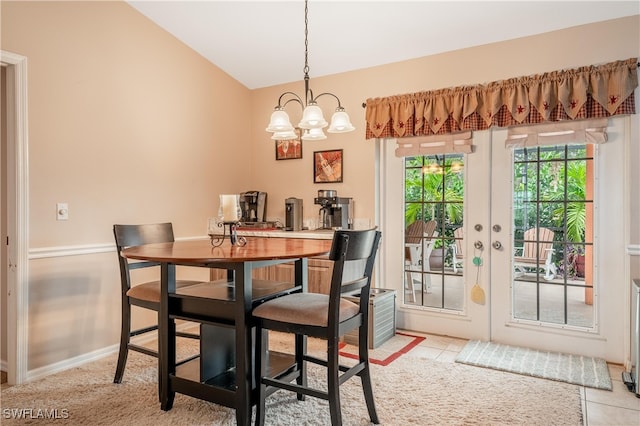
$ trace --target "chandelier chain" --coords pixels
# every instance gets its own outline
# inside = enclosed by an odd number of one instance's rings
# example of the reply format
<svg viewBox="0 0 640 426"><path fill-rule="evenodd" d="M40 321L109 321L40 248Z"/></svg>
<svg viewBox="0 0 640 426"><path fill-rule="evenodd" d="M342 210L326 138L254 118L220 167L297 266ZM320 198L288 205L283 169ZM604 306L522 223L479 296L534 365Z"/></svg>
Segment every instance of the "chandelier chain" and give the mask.
<svg viewBox="0 0 640 426"><path fill-rule="evenodd" d="M305 52L304 67L303 71L306 77L307 76L308 76L309 71L308 60L308 0L305 0L305 33L304 31L305 37Z"/></svg>
<svg viewBox="0 0 640 426"><path fill-rule="evenodd" d="M331 133L343 133L355 130L338 97L334 93L324 92L315 96L309 85L309 54L308 31L308 0L304 0L304 70L304 98L291 91L286 91L280 95L269 124L266 130L273 133L272 139L279 140L292 140L298 138L302 140L316 140L327 139L322 129L328 125L317 103L317 99L324 96L334 97L338 105L331 119L331 123L327 131ZM291 123L288 114L284 111L284 107L291 102L297 102L302 107L303 116L297 127L304 130L303 134L296 136L295 129Z"/></svg>

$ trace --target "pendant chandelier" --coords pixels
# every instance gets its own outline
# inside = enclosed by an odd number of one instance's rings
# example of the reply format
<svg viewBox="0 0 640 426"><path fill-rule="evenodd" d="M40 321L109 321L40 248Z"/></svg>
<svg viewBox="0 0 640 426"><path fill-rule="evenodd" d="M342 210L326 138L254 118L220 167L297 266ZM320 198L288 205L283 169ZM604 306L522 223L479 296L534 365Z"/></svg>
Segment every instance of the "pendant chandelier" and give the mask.
<svg viewBox="0 0 640 426"><path fill-rule="evenodd" d="M321 140L327 138L323 130L328 124L324 117L321 109L317 104L317 100L321 97L327 95L334 97L337 101L338 105L331 119L331 123L327 131L331 133L343 133L355 130L351 123L348 115L342 106L338 97L330 92L322 93L314 97L313 92L309 87L308 44L308 0L305 0L305 44L304 75L305 91L304 100L294 92L284 92L279 98L266 131L274 133L271 139L280 140L297 139L294 126L290 122L289 116L284 108L289 102L297 102L303 109L302 119L296 127L303 129L302 140Z"/></svg>

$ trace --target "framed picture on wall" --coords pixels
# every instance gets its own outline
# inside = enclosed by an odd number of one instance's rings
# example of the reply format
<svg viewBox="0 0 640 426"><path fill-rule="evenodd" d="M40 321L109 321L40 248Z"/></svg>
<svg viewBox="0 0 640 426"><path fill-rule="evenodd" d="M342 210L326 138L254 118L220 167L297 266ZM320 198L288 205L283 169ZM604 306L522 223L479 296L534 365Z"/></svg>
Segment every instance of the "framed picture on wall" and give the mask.
<svg viewBox="0 0 640 426"><path fill-rule="evenodd" d="M297 139L285 140L275 140L275 152L276 160L301 159L302 157L302 152L301 133L300 129L294 129L297 136Z"/></svg>
<svg viewBox="0 0 640 426"><path fill-rule="evenodd" d="M318 151L314 152L314 183L324 183L343 182L343 150L336 150Z"/></svg>

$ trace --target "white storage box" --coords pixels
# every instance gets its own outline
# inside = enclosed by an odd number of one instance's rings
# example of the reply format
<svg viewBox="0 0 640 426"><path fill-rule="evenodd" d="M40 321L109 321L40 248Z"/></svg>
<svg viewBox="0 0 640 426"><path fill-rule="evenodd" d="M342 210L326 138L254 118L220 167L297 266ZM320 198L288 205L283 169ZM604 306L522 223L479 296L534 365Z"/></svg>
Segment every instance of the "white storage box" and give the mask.
<svg viewBox="0 0 640 426"><path fill-rule="evenodd" d="M390 338L394 336L396 331L396 314L395 307L396 291L391 289L371 288L369 311L369 322L368 326L369 340L369 349L375 349ZM354 345L358 345L358 333L356 329L344 336L345 342ZM357 302L360 295L346 296L345 299Z"/></svg>

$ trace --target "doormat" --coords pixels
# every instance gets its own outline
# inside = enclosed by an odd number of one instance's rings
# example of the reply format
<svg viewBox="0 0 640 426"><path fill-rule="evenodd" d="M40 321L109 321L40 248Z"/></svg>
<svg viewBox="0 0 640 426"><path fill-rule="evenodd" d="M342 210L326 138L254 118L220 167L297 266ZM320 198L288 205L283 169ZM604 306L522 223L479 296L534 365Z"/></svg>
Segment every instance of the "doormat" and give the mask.
<svg viewBox="0 0 640 426"><path fill-rule="evenodd" d="M369 363L379 365L386 366L408 352L420 343L425 340L425 337L411 335L405 333L395 332L397 333L377 348L373 349L369 349ZM342 342L339 347L339 354L344 357L358 360L358 346L349 344Z"/></svg>
<svg viewBox="0 0 640 426"><path fill-rule="evenodd" d="M568 354L541 351L489 342L482 342L473 340L468 342L456 358L456 362L536 377L554 380L599 389L612 390L612 385L606 361L602 359Z"/></svg>

